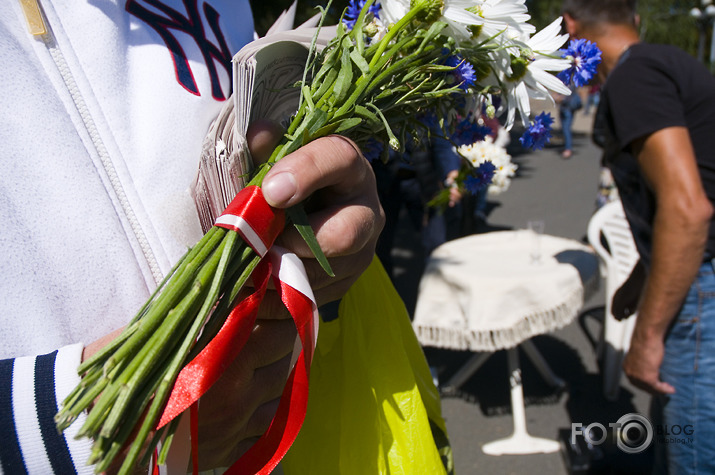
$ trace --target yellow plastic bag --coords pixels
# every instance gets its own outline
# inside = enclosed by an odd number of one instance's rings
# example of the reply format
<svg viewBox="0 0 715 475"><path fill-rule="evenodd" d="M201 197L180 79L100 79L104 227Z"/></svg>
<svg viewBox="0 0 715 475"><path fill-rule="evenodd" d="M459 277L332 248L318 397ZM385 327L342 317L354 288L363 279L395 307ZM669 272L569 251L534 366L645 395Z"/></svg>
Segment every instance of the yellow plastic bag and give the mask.
<svg viewBox="0 0 715 475"><path fill-rule="evenodd" d="M452 456L441 411L439 395L433 383L425 357L412 329L406 309L380 262L376 257L371 265L346 294L339 307L339 318L331 322L321 322L317 347L311 370L309 405L305 422L299 436L282 462L285 475L416 474L453 474Z"/></svg>

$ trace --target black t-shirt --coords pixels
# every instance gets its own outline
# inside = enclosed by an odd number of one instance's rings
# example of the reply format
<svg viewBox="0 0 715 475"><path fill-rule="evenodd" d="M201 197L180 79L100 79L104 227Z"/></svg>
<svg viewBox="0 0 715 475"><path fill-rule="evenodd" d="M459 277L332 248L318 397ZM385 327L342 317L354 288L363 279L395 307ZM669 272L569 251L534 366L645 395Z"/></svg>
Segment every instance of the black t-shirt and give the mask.
<svg viewBox="0 0 715 475"><path fill-rule="evenodd" d="M652 189L647 185L631 152L633 141L668 127L683 126L688 128L695 152L698 167L705 191L711 202L715 205L715 79L701 63L676 47L666 45L634 44L625 52L605 83L594 127L594 140L604 148L604 163L611 169L640 254L646 266L650 266L652 225L655 212L655 199ZM707 254L715 258L715 220L710 225Z"/></svg>

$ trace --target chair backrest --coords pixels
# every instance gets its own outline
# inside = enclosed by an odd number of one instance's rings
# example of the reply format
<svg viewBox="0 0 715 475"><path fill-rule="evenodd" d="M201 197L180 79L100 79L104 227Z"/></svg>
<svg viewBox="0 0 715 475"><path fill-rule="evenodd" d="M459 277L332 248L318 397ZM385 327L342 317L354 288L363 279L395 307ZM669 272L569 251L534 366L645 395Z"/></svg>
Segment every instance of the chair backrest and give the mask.
<svg viewBox="0 0 715 475"><path fill-rule="evenodd" d="M605 264L607 273L606 277L607 297L610 301L613 294L629 275L638 259L638 254L629 225L626 219L620 200L615 200L600 208L592 217L588 226L588 241Z"/></svg>
<svg viewBox="0 0 715 475"><path fill-rule="evenodd" d="M629 276L638 259L638 253L620 200L615 200L603 206L592 217L588 226L588 239L605 266L606 296L603 329L597 350L603 381L603 392L606 399L613 401L618 398L622 376L622 361L630 345L630 341L636 319L636 314L620 322L612 314L612 300L615 292Z"/></svg>

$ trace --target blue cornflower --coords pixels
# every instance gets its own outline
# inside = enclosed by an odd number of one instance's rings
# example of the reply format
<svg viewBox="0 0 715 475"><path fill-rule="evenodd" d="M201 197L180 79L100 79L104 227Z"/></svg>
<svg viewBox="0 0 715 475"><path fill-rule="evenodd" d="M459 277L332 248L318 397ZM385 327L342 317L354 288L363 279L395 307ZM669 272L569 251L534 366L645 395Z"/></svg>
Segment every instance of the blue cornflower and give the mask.
<svg viewBox="0 0 715 475"><path fill-rule="evenodd" d="M526 148L530 148L534 150L538 150L544 147L551 137L551 127L554 121L550 114L543 112L536 116L531 124L521 137L519 139L522 145Z"/></svg>
<svg viewBox="0 0 715 475"><path fill-rule="evenodd" d="M352 30L367 0L350 0L346 11L343 20L342 20L349 30ZM374 18L379 18L379 14L381 7L379 4L372 4L369 9L369 13L371 13L376 17Z"/></svg>
<svg viewBox="0 0 715 475"><path fill-rule="evenodd" d="M491 184L494 175L497 167L490 161L486 161L479 164L479 165L465 180L464 184L467 190L472 194L476 194L485 187Z"/></svg>
<svg viewBox="0 0 715 475"><path fill-rule="evenodd" d="M478 124L469 117L467 117L459 122L456 126L454 132L451 134L450 139L456 146L468 145L485 139L486 136L492 133L492 131L490 127Z"/></svg>
<svg viewBox="0 0 715 475"><path fill-rule="evenodd" d="M569 85L572 83L577 87L585 86L596 74L597 67L601 60L601 53L596 44L584 39L578 39L576 40L571 40L567 49L560 50L562 57L571 60L572 65L568 68L559 72L557 76L564 84Z"/></svg>
<svg viewBox="0 0 715 475"><path fill-rule="evenodd" d="M466 90L476 82L476 74L472 65L465 59L458 55L451 55L446 59L445 64L448 66L456 68L450 72L450 74L458 84L461 89Z"/></svg>

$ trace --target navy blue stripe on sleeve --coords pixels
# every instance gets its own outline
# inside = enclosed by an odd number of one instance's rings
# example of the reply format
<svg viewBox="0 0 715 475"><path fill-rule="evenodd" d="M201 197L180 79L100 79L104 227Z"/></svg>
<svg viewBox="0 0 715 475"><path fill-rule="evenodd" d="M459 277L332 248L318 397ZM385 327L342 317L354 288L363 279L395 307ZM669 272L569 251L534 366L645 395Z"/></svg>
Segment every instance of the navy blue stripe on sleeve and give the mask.
<svg viewBox="0 0 715 475"><path fill-rule="evenodd" d="M54 417L58 411L54 380L57 351L49 354L38 356L35 362L35 397L38 420L45 448L54 473L59 474L77 474L75 469L64 434L59 432L55 424Z"/></svg>
<svg viewBox="0 0 715 475"><path fill-rule="evenodd" d="M12 392L12 383L14 359L0 360L0 463L4 474L22 475L27 473L19 443L13 415Z"/></svg>

